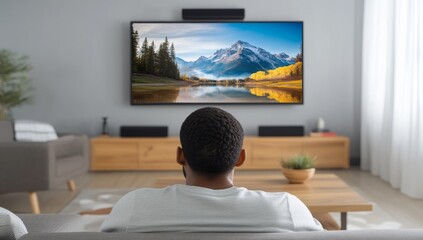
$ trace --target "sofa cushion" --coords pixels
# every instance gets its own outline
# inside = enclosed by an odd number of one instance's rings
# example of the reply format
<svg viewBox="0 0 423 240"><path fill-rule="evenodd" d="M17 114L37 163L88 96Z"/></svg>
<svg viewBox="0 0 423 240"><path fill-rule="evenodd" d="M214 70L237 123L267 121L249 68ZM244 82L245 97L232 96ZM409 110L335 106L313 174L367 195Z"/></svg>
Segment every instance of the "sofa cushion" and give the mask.
<svg viewBox="0 0 423 240"><path fill-rule="evenodd" d="M5 240L12 240L17 239L28 233L28 232L24 224L21 219L14 214L8 210L0 207L0 239Z"/></svg>
<svg viewBox="0 0 423 240"><path fill-rule="evenodd" d="M15 137L16 141L20 141L41 142L45 142L55 140L58 138L55 129L49 124L40 122L25 120L16 120L14 123L14 127Z"/></svg>
<svg viewBox="0 0 423 240"><path fill-rule="evenodd" d="M27 227L29 233L52 232L79 232L84 231L84 227L83 216L76 214L19 214L19 218L20 217Z"/></svg>

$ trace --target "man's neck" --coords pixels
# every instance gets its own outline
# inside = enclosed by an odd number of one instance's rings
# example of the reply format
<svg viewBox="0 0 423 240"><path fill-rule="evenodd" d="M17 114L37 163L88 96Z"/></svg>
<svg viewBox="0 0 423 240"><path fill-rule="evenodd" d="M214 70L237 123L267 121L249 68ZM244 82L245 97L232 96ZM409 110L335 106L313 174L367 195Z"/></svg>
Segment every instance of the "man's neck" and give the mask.
<svg viewBox="0 0 423 240"><path fill-rule="evenodd" d="M216 190L229 188L233 187L233 174L231 173L226 173L228 174L223 174L216 176L210 176L199 174L192 174L187 176L186 181L186 185L202 187L211 189Z"/></svg>

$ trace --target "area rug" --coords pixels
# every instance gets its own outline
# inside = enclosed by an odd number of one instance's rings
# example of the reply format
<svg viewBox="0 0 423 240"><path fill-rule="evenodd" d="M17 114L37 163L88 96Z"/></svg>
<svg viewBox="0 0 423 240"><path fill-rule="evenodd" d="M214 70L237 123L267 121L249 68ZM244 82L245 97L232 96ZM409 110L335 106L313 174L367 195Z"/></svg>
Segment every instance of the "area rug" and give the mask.
<svg viewBox="0 0 423 240"><path fill-rule="evenodd" d="M392 217L376 204L373 204L373 211L369 212L349 212L347 215L347 230L373 229L398 229L403 228L403 225ZM340 226L340 213L331 213L332 216L338 223Z"/></svg>
<svg viewBox="0 0 423 240"><path fill-rule="evenodd" d="M59 212L62 214L77 214L84 211L96 210L106 208L112 207L122 196L134 189L87 189L81 191L76 198L75 198ZM107 215L82 215L82 219L84 227L84 231L94 232L98 232L102 223L105 219Z"/></svg>
<svg viewBox="0 0 423 240"><path fill-rule="evenodd" d="M71 201L68 205L64 207L60 213L65 214L73 214L85 211L112 207L121 197L133 189L89 189L87 190L82 190L78 196ZM348 213L348 222L347 229L351 230L368 229L396 229L403 228L403 225L378 206L374 204L374 208L372 212L352 212ZM100 227L106 216L107 215L83 215L84 227L84 231L99 231ZM332 217L339 223L340 215L339 213L331 213Z"/></svg>

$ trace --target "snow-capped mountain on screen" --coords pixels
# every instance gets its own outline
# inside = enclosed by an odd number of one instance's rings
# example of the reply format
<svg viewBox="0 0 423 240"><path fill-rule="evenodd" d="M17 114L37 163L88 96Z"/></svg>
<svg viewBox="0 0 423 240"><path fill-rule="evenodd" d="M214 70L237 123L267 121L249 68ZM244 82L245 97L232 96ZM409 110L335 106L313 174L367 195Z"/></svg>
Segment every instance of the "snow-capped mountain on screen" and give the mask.
<svg viewBox="0 0 423 240"><path fill-rule="evenodd" d="M180 73L190 76L196 76L201 78L214 79L236 79L248 77L252 73L259 71L263 71L277 68L282 66L286 66L295 63L295 59L284 53L272 54L261 48L252 45L246 42L239 40L231 46L229 48L217 50L214 54L208 57L202 56L195 61L189 62L177 57L177 62Z"/></svg>
<svg viewBox="0 0 423 240"><path fill-rule="evenodd" d="M295 62L295 57L292 57L285 53L277 53L279 54L274 54L274 56L281 60L286 62L290 64L294 64Z"/></svg>

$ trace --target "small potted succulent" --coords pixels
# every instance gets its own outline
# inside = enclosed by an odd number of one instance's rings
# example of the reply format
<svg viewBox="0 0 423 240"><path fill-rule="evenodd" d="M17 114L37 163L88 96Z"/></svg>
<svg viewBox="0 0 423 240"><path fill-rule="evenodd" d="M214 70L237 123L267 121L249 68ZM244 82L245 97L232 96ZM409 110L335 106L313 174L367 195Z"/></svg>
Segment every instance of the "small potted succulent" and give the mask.
<svg viewBox="0 0 423 240"><path fill-rule="evenodd" d="M314 155L313 157L305 154L296 154L286 159L281 161L282 171L283 175L287 178L290 183L303 183L308 180L312 178L315 172L315 162L316 158Z"/></svg>

